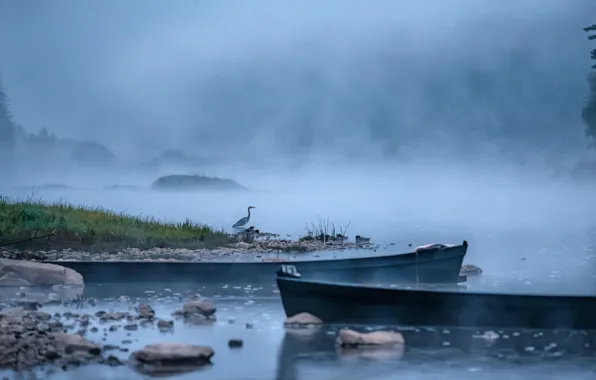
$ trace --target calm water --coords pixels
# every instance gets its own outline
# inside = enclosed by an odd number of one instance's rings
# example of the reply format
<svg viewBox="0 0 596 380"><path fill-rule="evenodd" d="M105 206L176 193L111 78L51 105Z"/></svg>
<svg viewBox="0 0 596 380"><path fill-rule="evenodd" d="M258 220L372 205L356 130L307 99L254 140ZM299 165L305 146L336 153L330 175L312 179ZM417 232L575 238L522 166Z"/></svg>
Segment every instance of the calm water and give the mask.
<svg viewBox="0 0 596 380"><path fill-rule="evenodd" d="M175 309L180 308L185 298L192 293L200 293L218 306L216 323L206 325L188 325L176 320L173 332L164 333L150 327L130 332L121 329L104 337L101 327L97 333L88 332L87 337L94 341L127 347L132 351L149 343L162 342L181 342L209 345L215 350L213 365L198 374L175 375L175 379L192 379L202 375L214 380L235 379L363 379L393 379L397 375L408 378L450 379L454 378L473 379L528 378L553 379L571 375L575 380L595 377L596 333L574 332L508 330L489 331L466 329L401 328L407 343L403 350L373 350L367 349L344 351L335 349L334 341L338 329L345 326L328 326L312 329L287 329L283 327L284 313L274 286L259 287L248 284L211 285L194 287L180 286L161 286L157 284L140 287L88 286L93 295L102 292L103 296L95 307L83 307L77 312L116 311L130 310L139 300L153 305L158 317L168 318ZM128 367L113 368L100 366L91 366L52 375L48 379L146 379ZM478 289L490 289L498 279L487 277L470 285ZM226 342L234 337L245 341L242 349L229 349ZM381 326L351 326L364 331L388 328ZM130 354L115 351L116 355L124 359ZM59 308L48 308L47 311L65 311ZM121 344L124 339L133 340L130 344Z"/></svg>
<svg viewBox="0 0 596 380"><path fill-rule="evenodd" d="M596 293L596 232L589 203L574 201L575 192L552 203L546 196L528 194L515 198L510 194L496 196L491 202L470 193L458 200L421 196L417 189L396 200L391 192L369 196L366 204L354 202L354 194L344 196L337 192L330 204L329 197L293 200L289 196L243 194L229 202L216 196L202 196L203 202L192 203L189 195L170 197L154 194L146 196L116 192L107 198L105 193L94 192L50 195L48 199L64 197L76 203L97 204L123 211L142 212L170 219L182 219L187 216L215 225L237 220L248 203L256 205L255 224L265 230L297 235L302 232L305 220L315 220L319 214L344 224L353 219L348 235L362 234L381 244L378 253L405 252L409 243L416 245L432 242L461 242L464 238L471 244L465 262L481 266L484 271L482 278L470 281L469 290L544 293ZM178 321L172 334L142 328L127 337L123 331L110 334L104 343L117 344L128 337L134 341L128 346L132 351L148 343L171 341L210 345L215 349L214 365L199 375L195 373L176 377L182 379L193 379L202 376L211 379L391 379L396 378L457 379L527 379L594 378L596 342L592 334L543 332L497 331L499 338L492 342L483 331L452 330L448 331L403 331L407 343L403 352L361 351L337 352L333 343L338 326L316 331L288 331L283 328L284 315L274 286L260 287L250 284L188 287L177 289L161 285L117 289L104 287L94 289L105 298L97 307L83 311L128 309L133 303L116 301L119 296L129 293L133 297L147 297L159 316L166 318L184 303L177 294L197 292L211 299L218 308L218 319L215 325L187 326ZM53 375L50 379L144 379L129 368L86 367L71 372ZM244 348L233 350L227 348L227 341L232 338L244 339ZM351 251L333 254L349 256L375 253ZM88 338L102 340L102 334L90 334ZM291 217L282 212L292 205ZM205 208L205 202L222 206Z"/></svg>

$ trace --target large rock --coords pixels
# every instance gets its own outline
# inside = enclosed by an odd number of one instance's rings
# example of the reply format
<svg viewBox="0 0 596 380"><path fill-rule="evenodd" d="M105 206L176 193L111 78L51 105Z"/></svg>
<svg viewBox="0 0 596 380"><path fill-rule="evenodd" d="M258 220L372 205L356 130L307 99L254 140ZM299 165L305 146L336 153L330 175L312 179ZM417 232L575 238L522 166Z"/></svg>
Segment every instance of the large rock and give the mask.
<svg viewBox="0 0 596 380"><path fill-rule="evenodd" d="M182 372L192 371L210 363L210 360L214 354L212 347L180 343L158 343L147 345L139 351L135 351L130 355L131 363L139 370L146 373L160 374Z"/></svg>
<svg viewBox="0 0 596 380"><path fill-rule="evenodd" d="M53 264L49 264L31 261L4 259L0 259L0 286L38 286L42 287L59 285L80 286L84 286L83 276L72 269Z"/></svg>
<svg viewBox="0 0 596 380"><path fill-rule="evenodd" d="M383 346L402 345L406 342L403 337L399 332L385 331L376 331L368 333L360 333L350 329L345 328L340 331L336 341L336 345L343 347L374 346Z"/></svg>
<svg viewBox="0 0 596 380"><path fill-rule="evenodd" d="M88 341L80 335L73 335L61 333L54 333L55 344L57 349L66 353L83 352L88 353L94 355L99 355L101 352L101 347L95 344Z"/></svg>

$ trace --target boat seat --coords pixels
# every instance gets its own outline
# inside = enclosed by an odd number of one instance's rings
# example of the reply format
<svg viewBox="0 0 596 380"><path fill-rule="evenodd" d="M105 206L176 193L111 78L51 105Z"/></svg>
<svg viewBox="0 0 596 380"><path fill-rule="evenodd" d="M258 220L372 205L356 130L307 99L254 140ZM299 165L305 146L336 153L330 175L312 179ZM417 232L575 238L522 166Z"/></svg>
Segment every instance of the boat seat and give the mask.
<svg viewBox="0 0 596 380"><path fill-rule="evenodd" d="M438 243L434 243L436 244L428 244L416 247L414 251L418 252L426 250L438 250L452 247L455 245L450 245Z"/></svg>

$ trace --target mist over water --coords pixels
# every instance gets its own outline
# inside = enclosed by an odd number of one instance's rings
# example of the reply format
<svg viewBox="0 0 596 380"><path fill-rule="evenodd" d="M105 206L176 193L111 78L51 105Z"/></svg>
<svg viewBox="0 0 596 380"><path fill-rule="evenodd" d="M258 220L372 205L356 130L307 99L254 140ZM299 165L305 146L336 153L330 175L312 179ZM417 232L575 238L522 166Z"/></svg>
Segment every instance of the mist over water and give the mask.
<svg viewBox="0 0 596 380"><path fill-rule="evenodd" d="M579 184L564 180L554 180L539 173L527 173L495 167L491 169L460 169L437 165L387 167L364 165L345 168L321 167L295 171L241 172L228 171L236 180L250 188L248 192L159 192L150 190L151 177L95 178L80 182L70 181L68 189L41 189L36 191L36 197L47 200L66 200L73 203L104 207L129 214L151 216L170 221L182 221L187 218L232 232L231 225L245 215L248 205L254 206L250 224L261 230L295 238L306 233L306 225L326 223L339 229L348 226L347 234L351 240L356 235L366 236L382 246L378 253L395 253L411 251L407 244L420 245L433 242L458 243L465 239L471 243L466 262L482 266L487 274L500 274L506 280L531 277L541 281L549 281L553 270L557 278L577 284L592 280L593 269L592 250L596 239L593 215L596 208L591 200L595 187L590 184ZM141 186L145 189L109 191L103 188L115 183ZM9 188L3 193L23 198L33 190ZM375 254L370 251L341 254Z"/></svg>
<svg viewBox="0 0 596 380"><path fill-rule="evenodd" d="M558 1L525 0L507 4L494 0L465 0L405 2L332 1L315 5L298 1L246 3L180 1L166 4L156 0L120 2L110 1L83 3L61 0L52 2L7 1L0 4L0 43L3 48L0 68L16 122L33 132L45 127L60 137L90 140L105 144L123 159L136 162L166 149L180 149L223 162L267 168L274 161L296 166L319 157L340 156L343 161L411 160L432 157L449 161L488 159L512 162L547 162L552 166L584 154L587 145L578 111L587 93L588 45L580 29L590 23L596 7L591 0L574 1L572 5Z"/></svg>
<svg viewBox="0 0 596 380"><path fill-rule="evenodd" d="M305 233L305 224L319 224L320 218L339 229L349 224L348 236L367 235L380 245L395 243L386 250L408 251L407 244L470 241L469 261L501 273L520 268L522 258L535 254L532 271L550 273L546 262L570 261L567 270L590 275L591 266L583 265L594 242L594 183L569 180L559 174L591 154L579 113L585 96L589 46L581 29L592 22L596 7L590 0L572 2L526 0L504 5L498 1L451 0L444 2L328 2L314 6L300 2L245 4L186 1L164 4L158 1L80 2L61 0L50 3L5 1L0 4L0 70L14 119L26 134L46 127L56 138L17 140L13 177L0 180L1 193L22 198L32 193L31 186L62 183L70 188L38 190L35 195L49 201L58 199L168 220L190 219L227 230L254 205L251 224L264 231L297 236ZM244 193L158 193L147 190L159 176L178 173L230 177L252 190ZM79 158L92 147L75 145L77 140L102 144L105 150L92 166ZM181 151L187 161L184 166L154 159L167 150ZM105 186L134 185L138 190L106 191ZM77 155L61 154L74 144Z"/></svg>
<svg viewBox="0 0 596 380"><path fill-rule="evenodd" d="M307 225L325 223L346 230L351 241L357 235L371 237L378 250L333 252L337 257L408 252L415 246L430 243L471 243L464 263L479 265L485 272L470 288L518 292L596 293L596 202L596 181L568 179L575 164L593 156L580 116L587 89L590 48L581 29L595 21L596 3L592 0L538 0L350 1L333 0L322 3L294 1L229 2L134 0L123 1L52 1L8 0L0 2L0 75L18 131L9 176L0 176L0 195L24 199L30 196L47 201L59 200L169 221L191 220L227 230L253 206L250 224L263 231L294 238L305 234ZM254 371L264 379L274 370L273 345L282 340L281 328L270 327L284 318L280 304L256 304L249 298L221 304L222 315L242 321L235 326L222 319L220 328L200 337L225 349L218 331L245 336L251 354L243 354L249 369L260 344L267 347L268 362ZM150 186L158 177L172 174L195 174L231 178L250 190L242 192L156 192ZM216 364L218 378L235 378L222 361ZM240 331L242 322L256 322L259 335ZM352 373L376 374L367 366L347 367ZM175 341L189 338L184 329L167 338ZM503 370L510 376L519 369L506 363ZM458 377L475 373L463 365ZM337 366L325 373L345 376ZM431 363L425 367L431 373L442 366ZM302 373L318 374L317 369L302 368ZM164 159L172 151L179 161ZM544 377L545 365L535 366ZM113 186L131 186L127 189L107 189Z"/></svg>

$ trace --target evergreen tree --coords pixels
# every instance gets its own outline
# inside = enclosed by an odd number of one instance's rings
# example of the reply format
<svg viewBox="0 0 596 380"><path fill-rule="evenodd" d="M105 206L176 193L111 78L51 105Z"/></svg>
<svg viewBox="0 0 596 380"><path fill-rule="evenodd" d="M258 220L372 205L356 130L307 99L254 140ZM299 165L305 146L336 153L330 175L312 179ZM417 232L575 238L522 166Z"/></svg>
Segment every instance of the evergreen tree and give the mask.
<svg viewBox="0 0 596 380"><path fill-rule="evenodd" d="M0 82L0 161L9 160L12 156L15 142L15 136L14 125L10 109L9 100L3 88L1 81ZM1 161L0 166L3 165Z"/></svg>
<svg viewBox="0 0 596 380"><path fill-rule="evenodd" d="M596 32L596 24L595 24L588 27L584 28L584 31L587 32ZM591 58L592 60L596 60L596 49L593 49L591 52ZM588 36L588 40L596 40L596 34L591 34L593 35ZM591 67L595 69L596 69L596 64Z"/></svg>
<svg viewBox="0 0 596 380"><path fill-rule="evenodd" d="M8 99L0 80L0 184L3 185L12 180L15 175L16 169L14 157L15 145L15 129Z"/></svg>
<svg viewBox="0 0 596 380"><path fill-rule="evenodd" d="M589 84L589 94L583 109L582 112L582 118L587 127L586 134L596 142L596 72L592 72L588 78ZM584 28L584 32L596 32L596 23L594 25ZM596 61L596 49L591 50L591 59ZM596 40L596 34L592 34L588 36L588 40ZM591 67L596 70L596 64Z"/></svg>

